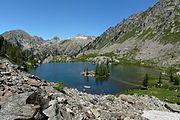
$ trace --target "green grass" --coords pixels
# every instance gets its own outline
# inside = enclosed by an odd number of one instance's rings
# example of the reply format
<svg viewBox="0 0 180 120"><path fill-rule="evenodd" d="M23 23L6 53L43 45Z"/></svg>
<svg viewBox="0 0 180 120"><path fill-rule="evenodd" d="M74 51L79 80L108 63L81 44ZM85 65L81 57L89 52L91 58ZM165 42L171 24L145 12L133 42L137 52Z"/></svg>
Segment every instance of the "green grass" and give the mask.
<svg viewBox="0 0 180 120"><path fill-rule="evenodd" d="M151 61L140 61L132 59L128 59L127 57L125 57L118 59L119 58L115 58L120 61L118 63L114 62L111 64L118 65L118 64L121 65L134 65L139 66L152 68L156 68L156 66L153 66L155 63Z"/></svg>
<svg viewBox="0 0 180 120"><path fill-rule="evenodd" d="M64 87L64 83L62 82L57 83L56 86L55 84L53 88L58 91L62 91Z"/></svg>
<svg viewBox="0 0 180 120"><path fill-rule="evenodd" d="M120 37L118 39L119 43L122 43L128 39L136 35L136 30L135 29L131 31L129 31L125 33Z"/></svg>
<svg viewBox="0 0 180 120"><path fill-rule="evenodd" d="M180 96L180 92L179 94L180 91L171 90L159 88L154 87L152 88L148 88L148 90L134 90L124 91L123 94L135 94L142 95L155 96L159 98L160 100L172 103L176 103L180 104L180 97L177 96Z"/></svg>
<svg viewBox="0 0 180 120"><path fill-rule="evenodd" d="M59 58L61 59L56 58L51 60L50 62L61 62L59 63L64 62L87 62L89 58L93 58L97 56L96 54L91 54L89 55L84 55L78 58L73 58L68 60L65 58Z"/></svg>
<svg viewBox="0 0 180 120"><path fill-rule="evenodd" d="M59 58L55 58L49 61L52 62L56 62L54 63L61 62L67 62L67 59L65 58L57 59Z"/></svg>
<svg viewBox="0 0 180 120"><path fill-rule="evenodd" d="M172 103L176 103L180 104L180 85L174 85L174 82L176 81L170 82L170 81L168 77L166 76L162 76L161 84L158 84L159 79L157 78L150 78L148 81L148 85L147 89L144 90L140 89L130 90L124 91L120 94L135 94L142 95L155 96L161 100L164 101ZM180 82L180 76L174 76L174 78Z"/></svg>
<svg viewBox="0 0 180 120"><path fill-rule="evenodd" d="M78 58L75 58L70 61L72 62L87 62L89 58L93 58L97 56L96 54L90 54L88 55L84 55Z"/></svg>
<svg viewBox="0 0 180 120"><path fill-rule="evenodd" d="M180 32L177 32L171 33L171 29L168 29L164 31L164 34L160 40L160 42L165 44L168 43L172 43L173 44L178 42L179 40L180 42ZM180 23L175 22L175 24L179 24ZM178 25L176 25L176 26L177 26Z"/></svg>
<svg viewBox="0 0 180 120"><path fill-rule="evenodd" d="M106 56L111 58L115 56L117 56L112 52L108 53L103 54L103 56Z"/></svg>
<svg viewBox="0 0 180 120"><path fill-rule="evenodd" d="M110 39L107 39L107 35L104 33L100 39L99 37L100 42L96 47L96 49L100 49L103 48L106 44L110 43Z"/></svg>
<svg viewBox="0 0 180 120"><path fill-rule="evenodd" d="M175 23L174 21L175 26L179 28L180 26L180 22L176 20Z"/></svg>

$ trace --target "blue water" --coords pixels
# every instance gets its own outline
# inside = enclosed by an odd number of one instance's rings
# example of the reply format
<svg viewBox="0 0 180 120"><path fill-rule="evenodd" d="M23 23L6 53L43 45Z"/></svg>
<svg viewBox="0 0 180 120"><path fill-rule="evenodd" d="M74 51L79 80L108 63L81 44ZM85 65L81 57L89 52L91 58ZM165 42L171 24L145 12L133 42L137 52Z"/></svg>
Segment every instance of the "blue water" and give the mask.
<svg viewBox="0 0 180 120"><path fill-rule="evenodd" d="M115 94L124 90L136 88L140 85L141 85L144 77L147 72L150 76L156 76L160 73L159 72L151 68L140 67L136 66L128 66L118 65L116 66L112 65L109 67L110 73L110 77L107 79L101 80L97 80L93 77L85 77L81 75L81 73L84 69L88 67L89 70L93 70L95 69L95 65L88 63L84 62L81 62L77 63L54 63L42 64L36 68L32 70L31 74L35 75L41 78L42 79L52 82L63 82L66 87L72 88L76 88L81 91L94 94ZM87 86L91 88L87 88L84 86Z"/></svg>

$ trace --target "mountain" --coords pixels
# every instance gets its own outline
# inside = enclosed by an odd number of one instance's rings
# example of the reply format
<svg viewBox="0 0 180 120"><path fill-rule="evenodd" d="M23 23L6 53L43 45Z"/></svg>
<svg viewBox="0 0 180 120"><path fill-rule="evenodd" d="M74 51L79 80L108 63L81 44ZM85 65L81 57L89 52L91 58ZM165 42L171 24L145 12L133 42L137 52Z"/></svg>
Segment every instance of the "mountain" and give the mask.
<svg viewBox="0 0 180 120"><path fill-rule="evenodd" d="M151 7L147 10L143 12L133 15L119 23L115 27L111 27L84 48L84 54L99 54L114 53L120 58L132 59L140 61L152 61L162 66L167 66L175 64L180 64L180 7L180 0L159 0L155 5Z"/></svg>
<svg viewBox="0 0 180 120"><path fill-rule="evenodd" d="M21 48L24 50L29 50L33 51L34 55L39 56L41 60L45 59L46 57L51 56L64 55L73 56L79 53L81 49L85 46L90 42L96 39L94 38L96 37L90 36L81 35L79 34L74 36L70 38L65 40L61 40L56 36L54 37L50 40L44 40L44 39L40 37L34 36L29 35L29 34L22 30L12 30L4 33L2 35L4 38L6 40L12 44Z"/></svg>
<svg viewBox="0 0 180 120"><path fill-rule="evenodd" d="M41 37L33 36L33 37L29 35L29 34L22 30L21 30L17 29L19 30L14 30L8 31L2 34L2 35L4 38L6 40L16 46L18 46L24 49L24 50L33 48L37 48L43 43L43 39Z"/></svg>
<svg viewBox="0 0 180 120"><path fill-rule="evenodd" d="M78 54L81 49L83 49L83 47L87 45L87 44L95 39L95 37L81 35L77 35L75 36L74 36L68 39L60 41L56 41L52 40L45 42L40 47L41 50L47 53L49 51L51 55L67 55L72 56Z"/></svg>

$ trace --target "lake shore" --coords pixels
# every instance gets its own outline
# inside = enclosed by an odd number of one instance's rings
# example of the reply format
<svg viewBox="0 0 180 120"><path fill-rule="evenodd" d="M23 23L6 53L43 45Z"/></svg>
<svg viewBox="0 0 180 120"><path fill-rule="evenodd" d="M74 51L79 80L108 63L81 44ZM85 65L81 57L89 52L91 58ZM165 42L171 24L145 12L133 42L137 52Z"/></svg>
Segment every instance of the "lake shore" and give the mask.
<svg viewBox="0 0 180 120"><path fill-rule="evenodd" d="M65 88L61 91L54 90L55 83L51 83L40 79L37 77L24 72L16 65L11 64L8 60L1 60L0 68L1 72L0 71L1 79L0 78L1 86L1 92L0 107L1 105L0 113L1 119L5 120L14 119L36 119L39 117L44 118L50 118L54 120L59 119L73 119L77 120L82 119L137 119L135 120L146 119L142 115L145 110L156 110L164 112L164 111L169 112L173 114L167 107L168 103L162 102L158 98L154 97L134 95L122 95L118 96L108 95L94 95L81 92L76 89ZM23 109L23 115L22 111Z"/></svg>

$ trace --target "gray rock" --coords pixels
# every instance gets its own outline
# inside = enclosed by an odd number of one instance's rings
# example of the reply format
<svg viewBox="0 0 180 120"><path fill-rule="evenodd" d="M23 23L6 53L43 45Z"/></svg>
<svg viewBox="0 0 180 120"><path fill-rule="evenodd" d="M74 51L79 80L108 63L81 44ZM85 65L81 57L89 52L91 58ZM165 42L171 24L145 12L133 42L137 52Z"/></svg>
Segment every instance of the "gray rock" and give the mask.
<svg viewBox="0 0 180 120"><path fill-rule="evenodd" d="M51 107L49 107L43 111L44 114L49 117L48 120L61 120L61 118L59 106L57 100L53 100L49 102L49 106Z"/></svg>
<svg viewBox="0 0 180 120"><path fill-rule="evenodd" d="M112 62L111 58L104 56L98 56L94 58L91 62L95 64L104 64L108 65L111 60Z"/></svg>
<svg viewBox="0 0 180 120"><path fill-rule="evenodd" d="M11 72L1 72L2 75L6 75L10 76L11 74Z"/></svg>
<svg viewBox="0 0 180 120"><path fill-rule="evenodd" d="M57 100L59 103L63 103L68 100L63 96L60 97L57 97Z"/></svg>
<svg viewBox="0 0 180 120"><path fill-rule="evenodd" d="M177 112L180 113L180 105L168 103L166 103L165 106L167 108L173 112Z"/></svg>
<svg viewBox="0 0 180 120"><path fill-rule="evenodd" d="M92 109L91 111L97 119L98 118L100 117L100 114L98 110L96 109Z"/></svg>
<svg viewBox="0 0 180 120"><path fill-rule="evenodd" d="M0 114L1 118L0 119L2 120L6 120L23 119L30 119L34 117L32 116L36 113L37 109L34 108L35 106L31 104L26 104L26 99L33 93L23 93L25 94L21 94L19 95L13 96L7 99L7 100L2 106L1 104Z"/></svg>
<svg viewBox="0 0 180 120"><path fill-rule="evenodd" d="M4 91L5 89L6 88L2 85L0 85L0 91Z"/></svg>

